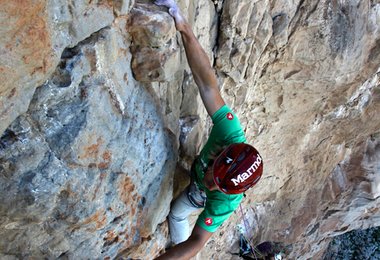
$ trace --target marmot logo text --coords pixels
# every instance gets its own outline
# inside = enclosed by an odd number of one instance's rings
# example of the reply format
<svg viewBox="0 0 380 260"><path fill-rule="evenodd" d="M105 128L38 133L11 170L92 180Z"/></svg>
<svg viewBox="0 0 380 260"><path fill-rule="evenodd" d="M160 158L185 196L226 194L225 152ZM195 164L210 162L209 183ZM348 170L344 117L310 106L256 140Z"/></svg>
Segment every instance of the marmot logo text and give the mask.
<svg viewBox="0 0 380 260"><path fill-rule="evenodd" d="M236 187L239 183L243 182L249 178L259 167L261 165L262 159L260 156L261 155L258 155L255 162L253 163L247 171L238 175L236 179L234 178L231 179L231 180L234 184Z"/></svg>

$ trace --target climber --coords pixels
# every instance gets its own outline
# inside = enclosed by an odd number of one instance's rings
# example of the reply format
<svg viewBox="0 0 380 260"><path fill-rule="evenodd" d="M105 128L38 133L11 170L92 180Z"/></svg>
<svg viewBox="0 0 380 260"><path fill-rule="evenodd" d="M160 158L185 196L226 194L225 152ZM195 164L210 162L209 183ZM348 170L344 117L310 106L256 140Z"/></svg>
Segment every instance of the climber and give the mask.
<svg viewBox="0 0 380 260"><path fill-rule="evenodd" d="M154 4L167 7L170 14L174 19L176 27L181 34L188 62L205 107L213 122L212 130L206 144L191 167L191 183L185 190L173 203L168 217L170 237L174 246L157 259L188 259L197 254L220 225L227 220L240 203L246 190L256 184L262 175L263 167L263 161L256 149L245 143L246 139L238 118L225 103L219 91L217 79L206 54L194 35L190 26L183 16L174 0L156 0ZM188 215L201 208L205 208L199 216L190 236L189 231Z"/></svg>

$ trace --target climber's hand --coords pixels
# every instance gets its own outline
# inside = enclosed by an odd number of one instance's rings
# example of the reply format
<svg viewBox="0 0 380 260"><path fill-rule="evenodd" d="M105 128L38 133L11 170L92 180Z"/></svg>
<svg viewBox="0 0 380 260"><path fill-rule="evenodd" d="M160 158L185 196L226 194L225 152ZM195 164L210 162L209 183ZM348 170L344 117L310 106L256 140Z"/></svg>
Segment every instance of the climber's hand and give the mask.
<svg viewBox="0 0 380 260"><path fill-rule="evenodd" d="M181 25L185 22L185 20L182 15L175 1L173 0L156 0L155 3L156 5L163 6L167 7L170 15L174 18L176 23L177 29L181 30L180 29Z"/></svg>
<svg viewBox="0 0 380 260"><path fill-rule="evenodd" d="M175 1L173 0L156 0L155 3L155 4L160 6L164 6L168 8L169 8L169 10L170 14L174 16L174 13L178 12L179 10L177 5Z"/></svg>

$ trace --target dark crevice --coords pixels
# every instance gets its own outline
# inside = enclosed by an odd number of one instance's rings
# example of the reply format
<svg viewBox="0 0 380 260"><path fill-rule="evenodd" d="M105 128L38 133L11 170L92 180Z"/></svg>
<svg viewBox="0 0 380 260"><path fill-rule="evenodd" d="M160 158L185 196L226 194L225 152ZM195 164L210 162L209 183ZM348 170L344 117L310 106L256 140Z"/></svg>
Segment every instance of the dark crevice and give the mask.
<svg viewBox="0 0 380 260"><path fill-rule="evenodd" d="M338 212L340 212L340 210L328 210L324 216L323 215L323 220L324 220L328 218L332 215Z"/></svg>
<svg viewBox="0 0 380 260"><path fill-rule="evenodd" d="M284 78L285 80L296 74L300 72L302 70L294 70L290 72L285 75Z"/></svg>
<svg viewBox="0 0 380 260"><path fill-rule="evenodd" d="M327 140L332 138L332 136L328 136L330 137L327 137L321 140L317 145L315 149L317 149L321 144Z"/></svg>
<svg viewBox="0 0 380 260"><path fill-rule="evenodd" d="M66 59L70 59L77 55L81 52L81 48L85 45L92 44L90 43L95 43L105 38L105 32L110 29L110 26L106 26L94 32L86 38L80 41L74 46L69 46L64 49L61 55L61 59L65 60Z"/></svg>
<svg viewBox="0 0 380 260"><path fill-rule="evenodd" d="M305 235L308 236L309 236L313 234L313 232L314 234L317 229L318 231L319 226L320 226L318 222L317 224L315 224L311 230Z"/></svg>
<svg viewBox="0 0 380 260"><path fill-rule="evenodd" d="M121 222L122 220L124 215L121 215L116 217L111 221L110 225L111 224L115 224L115 225Z"/></svg>
<svg viewBox="0 0 380 260"><path fill-rule="evenodd" d="M222 22L222 18L224 3L223 4L224 1L223 0L219 2L214 2L216 13L216 17L215 21L216 25L216 38L214 44L214 46L212 46L212 50L214 54L214 57L212 66L215 67L216 64L217 54L219 48L220 38L222 34L222 28L221 26ZM218 9L218 5L219 3L220 7Z"/></svg>
<svg viewBox="0 0 380 260"><path fill-rule="evenodd" d="M0 149L5 149L6 147L11 145L19 140L19 139L15 132L10 129L7 129L3 134L0 139Z"/></svg>
<svg viewBox="0 0 380 260"><path fill-rule="evenodd" d="M58 256L58 259L69 259L69 257L67 253L69 252L67 251L66 251L62 253Z"/></svg>

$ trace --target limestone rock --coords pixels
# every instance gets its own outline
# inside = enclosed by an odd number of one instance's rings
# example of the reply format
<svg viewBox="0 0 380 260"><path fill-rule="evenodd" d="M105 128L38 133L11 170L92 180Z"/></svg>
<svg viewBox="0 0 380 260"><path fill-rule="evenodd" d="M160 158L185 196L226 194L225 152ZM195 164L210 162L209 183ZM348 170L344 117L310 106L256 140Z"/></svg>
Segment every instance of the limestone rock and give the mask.
<svg viewBox="0 0 380 260"><path fill-rule="evenodd" d="M1 221L3 238L0 242L1 251L5 254L23 258L31 256L38 258L50 257L55 258L66 256L70 258L83 258L91 247L91 258L116 257L120 252L139 244L143 236L148 237L166 217L172 195L170 191L174 170L176 152L171 135L166 130L152 95L141 85L133 79L130 68L131 56L124 41L126 20L115 20L115 27L101 30L74 48L65 50L59 65L48 81L37 90L27 112L14 121L2 137L0 154L1 168L1 189L6 192L1 193L1 214L7 216Z"/></svg>
<svg viewBox="0 0 380 260"><path fill-rule="evenodd" d="M129 28L129 32L132 38L132 42L131 51L133 56L132 63L132 69L136 80L143 82L166 81L171 81L179 65L179 50L176 39L176 31L173 18L167 12L157 11L157 8L152 9L152 4L137 4L131 11Z"/></svg>
<svg viewBox="0 0 380 260"><path fill-rule="evenodd" d="M0 57L1 82L0 91L0 191L0 258L8 259L41 258L58 258L79 259L88 258L153 259L168 243L168 231L165 221L171 201L188 182L187 171L206 139L211 123L201 101L187 64L180 37L166 9L147 0L115 1L49 1L38 3L34 1L8 1L1 6ZM227 104L237 113L249 140L263 155L265 171L260 183L249 191L242 205L214 235L197 259L234 259L229 252L236 252L240 229L256 244L267 241L282 245L287 258L322 258L331 239L348 231L379 226L380 98L380 3L371 0L323 1L248 0L214 1L180 1L179 4L210 59L218 76L222 95Z"/></svg>
<svg viewBox="0 0 380 260"><path fill-rule="evenodd" d="M281 10L288 2L278 0L274 6L267 1L229 2L223 9L222 18L227 19L220 33L223 44L218 53L217 66L222 73L225 98L237 109L250 140L264 156L265 173L259 184L249 192L243 207L254 208L254 213L246 213L252 217L250 224L254 228L253 239L256 243L266 241L284 242L292 247L289 257L320 258L332 237L353 229L379 226L375 212L379 205L376 176L380 174L376 149L380 127L379 108L379 82L378 73L380 58L378 54L379 28L378 18L380 14L378 4L371 5L367 2L349 1L344 3L309 1L301 2L297 8L291 10L292 4ZM227 244L232 244L231 237L225 233L234 228L240 216L233 216L230 223L219 231L223 235L221 241L216 240L212 246L214 252L222 249ZM244 40L252 30L258 41L248 46ZM240 23L243 19L256 26L245 28L246 23ZM212 251L205 249L203 257L218 257L205 253ZM284 18L283 22L278 21L280 13ZM251 23L260 17L262 22ZM272 19L268 20L266 13L271 14ZM246 49L256 50L247 54ZM261 15L255 11L258 5ZM250 14L240 18L243 12Z"/></svg>
<svg viewBox="0 0 380 260"><path fill-rule="evenodd" d="M26 111L36 87L46 81L57 65L64 47L76 45L80 41L88 37L92 33L110 24L113 19L112 7L106 1L95 1L88 3L79 0L75 4L64 1L47 1L37 3L33 1L7 1L2 4L0 11L0 19L2 26L0 33L1 38L0 45L1 56L0 63L0 79L2 83L0 87L0 133L2 133L17 116Z"/></svg>
<svg viewBox="0 0 380 260"><path fill-rule="evenodd" d="M118 16L128 15L128 14L130 10L133 6L135 2L134 0L112 0L115 14Z"/></svg>

